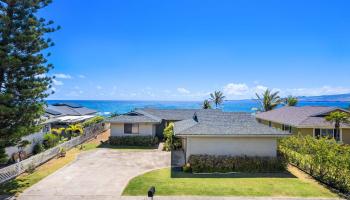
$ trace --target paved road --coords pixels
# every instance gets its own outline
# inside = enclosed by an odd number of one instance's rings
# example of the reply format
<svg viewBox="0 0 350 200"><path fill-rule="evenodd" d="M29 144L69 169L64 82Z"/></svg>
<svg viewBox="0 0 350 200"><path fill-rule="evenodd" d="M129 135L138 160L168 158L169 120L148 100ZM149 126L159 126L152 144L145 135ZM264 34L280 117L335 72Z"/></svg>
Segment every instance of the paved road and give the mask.
<svg viewBox="0 0 350 200"><path fill-rule="evenodd" d="M89 151L79 155L78 159L72 163L66 166L24 191L17 199L51 200L62 199L66 200L71 199L115 199L120 197L123 189L131 178L147 171L170 166L170 153L154 150L128 151L122 151L107 149L99 149L95 151Z"/></svg>

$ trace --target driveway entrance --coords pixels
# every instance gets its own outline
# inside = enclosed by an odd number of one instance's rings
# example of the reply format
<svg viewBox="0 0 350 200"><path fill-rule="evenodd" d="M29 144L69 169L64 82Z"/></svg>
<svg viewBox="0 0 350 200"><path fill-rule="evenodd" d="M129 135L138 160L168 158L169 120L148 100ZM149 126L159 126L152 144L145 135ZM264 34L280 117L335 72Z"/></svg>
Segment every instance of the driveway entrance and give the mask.
<svg viewBox="0 0 350 200"><path fill-rule="evenodd" d="M119 197L130 179L147 171L160 168L170 167L171 158L170 153L156 150L146 150L132 151L105 149L100 149L81 154L76 161L62 168L53 174L47 177L33 186L26 190L20 195L18 199L40 199L51 200L62 199L66 200L71 199L115 199ZM148 193L145 190L145 195Z"/></svg>

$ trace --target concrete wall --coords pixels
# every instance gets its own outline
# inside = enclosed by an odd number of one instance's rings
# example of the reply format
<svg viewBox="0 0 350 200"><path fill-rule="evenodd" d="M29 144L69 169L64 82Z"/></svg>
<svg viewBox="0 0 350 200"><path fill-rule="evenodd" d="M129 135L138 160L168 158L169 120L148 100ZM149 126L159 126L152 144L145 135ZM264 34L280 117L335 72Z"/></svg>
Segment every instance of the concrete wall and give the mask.
<svg viewBox="0 0 350 200"><path fill-rule="evenodd" d="M342 129L342 139L344 144L350 144L350 129Z"/></svg>
<svg viewBox="0 0 350 200"><path fill-rule="evenodd" d="M252 156L261 156L276 157L277 151L277 143L276 138L269 138L255 137L257 138L249 137L187 137L186 142L186 150L185 148L186 156L186 161L190 155L198 154L217 155L226 155L239 156L243 155Z"/></svg>
<svg viewBox="0 0 350 200"><path fill-rule="evenodd" d="M155 136L156 134L156 125L151 123L138 123L139 125L139 134L125 134L124 131L124 123L111 123L110 126L111 132L111 136Z"/></svg>
<svg viewBox="0 0 350 200"><path fill-rule="evenodd" d="M42 131L35 133L22 137L22 140L27 140L31 142L31 144L30 144L23 149L27 154L31 154L35 145L40 142L40 144L43 140L43 136L47 133L45 132ZM18 152L19 150L17 146L13 146L5 148L6 154L7 154L9 158L11 158L13 154Z"/></svg>

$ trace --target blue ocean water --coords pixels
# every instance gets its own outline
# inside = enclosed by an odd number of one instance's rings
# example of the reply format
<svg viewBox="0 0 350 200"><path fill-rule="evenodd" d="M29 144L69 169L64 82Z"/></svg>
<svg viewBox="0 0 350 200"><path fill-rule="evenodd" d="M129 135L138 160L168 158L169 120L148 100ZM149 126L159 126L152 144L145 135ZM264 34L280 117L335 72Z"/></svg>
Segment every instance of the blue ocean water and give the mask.
<svg viewBox="0 0 350 200"><path fill-rule="evenodd" d="M88 108L93 109L99 111L101 115L108 115L112 113L116 113L120 114L128 112L137 108L148 108L171 109L196 109L201 108L202 102L196 101L124 101L102 100L47 100L47 104L62 103L74 103L79 104ZM252 100L234 100L232 101L225 101L221 108L225 111L234 112L254 112L258 105L256 101ZM343 108L349 108L350 102L321 102L323 101L316 102L312 102L308 101L302 102L302 101L298 103L298 106L307 106L305 105L314 106L335 106Z"/></svg>

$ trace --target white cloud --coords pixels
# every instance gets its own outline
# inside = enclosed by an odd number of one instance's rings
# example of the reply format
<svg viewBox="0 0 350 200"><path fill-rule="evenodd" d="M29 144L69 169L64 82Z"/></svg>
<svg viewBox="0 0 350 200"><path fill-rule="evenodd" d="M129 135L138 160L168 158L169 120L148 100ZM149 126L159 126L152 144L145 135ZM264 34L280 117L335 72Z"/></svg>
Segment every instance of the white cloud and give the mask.
<svg viewBox="0 0 350 200"><path fill-rule="evenodd" d="M184 88L177 88L177 91L182 94L190 94L190 91Z"/></svg>
<svg viewBox="0 0 350 200"><path fill-rule="evenodd" d="M226 94L231 95L245 95L249 92L249 88L246 84L242 83L237 83L239 84L234 83L230 83L225 86L224 87L223 89Z"/></svg>
<svg viewBox="0 0 350 200"><path fill-rule="evenodd" d="M101 90L102 88L102 87L98 85L97 87L96 85L96 89Z"/></svg>
<svg viewBox="0 0 350 200"><path fill-rule="evenodd" d="M342 94L346 93L350 93L350 88L341 87L323 86L324 87L314 88L298 88L286 89L285 91L286 95L303 96L310 96L329 95Z"/></svg>
<svg viewBox="0 0 350 200"><path fill-rule="evenodd" d="M86 76L81 74L77 76L80 78L86 78Z"/></svg>
<svg viewBox="0 0 350 200"><path fill-rule="evenodd" d="M54 92L56 92L56 88L54 87L49 88Z"/></svg>
<svg viewBox="0 0 350 200"><path fill-rule="evenodd" d="M61 79L71 79L72 77L68 74L58 73L60 74L54 74L55 77Z"/></svg>
<svg viewBox="0 0 350 200"><path fill-rule="evenodd" d="M55 79L52 79L54 85L58 86L63 85L63 82Z"/></svg>

